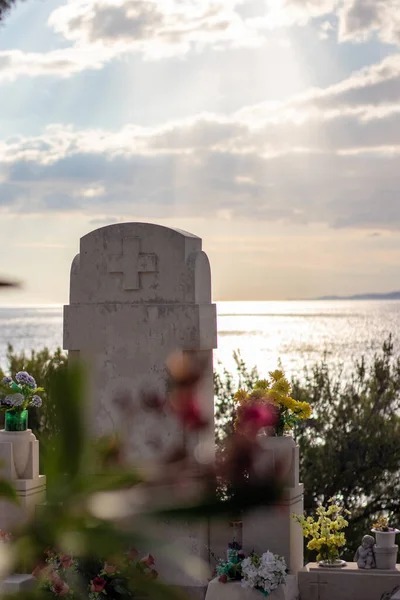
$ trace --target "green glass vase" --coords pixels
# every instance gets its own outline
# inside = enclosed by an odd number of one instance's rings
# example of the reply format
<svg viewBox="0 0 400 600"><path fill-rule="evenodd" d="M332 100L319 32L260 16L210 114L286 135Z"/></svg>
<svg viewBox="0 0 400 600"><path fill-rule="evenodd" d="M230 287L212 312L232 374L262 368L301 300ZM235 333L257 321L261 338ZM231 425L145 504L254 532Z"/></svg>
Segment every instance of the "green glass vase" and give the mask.
<svg viewBox="0 0 400 600"><path fill-rule="evenodd" d="M7 410L5 413L5 431L13 432L22 431L26 431L28 428L28 410L24 410L20 411L15 411Z"/></svg>

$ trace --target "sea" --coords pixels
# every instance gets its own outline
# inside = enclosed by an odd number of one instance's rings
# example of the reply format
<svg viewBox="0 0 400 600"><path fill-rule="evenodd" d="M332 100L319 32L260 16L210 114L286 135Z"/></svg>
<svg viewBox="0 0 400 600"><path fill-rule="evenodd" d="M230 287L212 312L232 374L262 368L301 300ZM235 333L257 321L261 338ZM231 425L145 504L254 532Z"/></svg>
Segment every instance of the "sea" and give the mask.
<svg viewBox="0 0 400 600"><path fill-rule="evenodd" d="M281 365L289 377L303 377L305 368L323 360L336 372L342 371L348 376L355 362L364 354L369 361L380 350L385 339L392 334L396 352L400 350L400 301L395 300L353 301L318 301L217 302L218 326L218 348L215 353L215 367L220 370L226 369L231 372L235 371L234 353L238 351L248 367L256 367L262 377ZM47 347L52 350L62 346L63 310L61 305L43 305L39 306L0 306L0 366L7 372L7 347L10 343L15 351L28 353Z"/></svg>

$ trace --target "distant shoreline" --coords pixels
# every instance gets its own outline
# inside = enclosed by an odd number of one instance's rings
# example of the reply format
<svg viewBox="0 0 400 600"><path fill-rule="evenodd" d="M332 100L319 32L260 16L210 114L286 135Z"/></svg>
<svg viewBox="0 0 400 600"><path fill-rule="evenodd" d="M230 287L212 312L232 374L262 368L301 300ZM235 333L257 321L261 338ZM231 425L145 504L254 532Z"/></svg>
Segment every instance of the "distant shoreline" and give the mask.
<svg viewBox="0 0 400 600"><path fill-rule="evenodd" d="M400 290L395 292L384 294L377 294L371 293L354 295L350 296L326 296L314 298L314 300L325 301L333 301L337 300L340 301L347 300L351 301L364 300L400 300Z"/></svg>
<svg viewBox="0 0 400 600"><path fill-rule="evenodd" d="M211 303L218 304L245 304L264 303L296 302L341 301L387 301L394 300L400 301L400 290L385 294L375 294L371 293L348 296L340 296L336 295L308 298L295 297L279 299L247 300L217 300L213 299ZM0 303L0 310L58 310L62 310L66 303L20 303L22 304L14 303Z"/></svg>

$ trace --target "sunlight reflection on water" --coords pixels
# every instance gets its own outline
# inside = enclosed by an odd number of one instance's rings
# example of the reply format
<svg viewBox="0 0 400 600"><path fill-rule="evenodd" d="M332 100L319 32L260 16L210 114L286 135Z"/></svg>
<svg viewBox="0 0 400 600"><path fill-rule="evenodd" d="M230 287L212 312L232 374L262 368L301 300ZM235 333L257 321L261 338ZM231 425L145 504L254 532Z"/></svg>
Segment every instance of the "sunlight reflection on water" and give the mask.
<svg viewBox="0 0 400 600"><path fill-rule="evenodd" d="M249 366L257 366L261 374L277 368L279 359L289 375L301 373L304 366L313 364L326 354L327 362L336 368L343 362L348 371L354 362L363 353L370 357L378 350L389 333L393 333L395 345L398 350L400 311L400 301L334 301L303 301L299 302L224 302L218 304L219 347L215 354L215 362L219 361L230 370L234 370L233 351L240 349L242 357ZM7 343L12 342L16 350L39 350L46 346L53 350L62 345L62 306L43 306L26 308L16 307L10 308L0 307L0 364L4 366Z"/></svg>
<svg viewBox="0 0 400 600"><path fill-rule="evenodd" d="M337 369L342 362L347 373L354 363L364 352L370 359L376 351L380 349L385 338L392 332L398 349L400 302L394 301L336 301L332 302L324 301L300 302L253 302L249 303L227 302L218 304L219 348L216 353L216 358L231 371L234 367L232 355L234 350L239 349L247 365L256 366L261 374L276 368L280 359L288 375L301 374L304 366L313 364L322 359L325 353L328 364Z"/></svg>

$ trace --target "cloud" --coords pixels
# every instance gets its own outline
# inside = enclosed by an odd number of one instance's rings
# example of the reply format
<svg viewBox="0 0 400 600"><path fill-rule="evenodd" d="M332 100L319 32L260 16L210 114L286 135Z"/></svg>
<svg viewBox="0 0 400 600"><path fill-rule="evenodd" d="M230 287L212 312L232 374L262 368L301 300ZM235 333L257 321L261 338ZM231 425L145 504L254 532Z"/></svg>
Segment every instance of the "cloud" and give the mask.
<svg viewBox="0 0 400 600"><path fill-rule="evenodd" d="M0 81L13 81L19 77L53 76L68 77L88 69L100 69L111 60L129 53L139 53L146 59L163 59L185 55L190 51L200 52L206 48L219 50L235 47L255 47L263 45L266 39L255 23L237 13L235 0L69 0L52 12L47 25L61 36L62 44L69 43L67 47L40 53L26 52L15 49L0 51Z"/></svg>
<svg viewBox="0 0 400 600"><path fill-rule="evenodd" d="M21 76L35 77L38 76L50 76L67 77L87 69L101 69L105 63L117 54L109 49L101 49L89 46L85 48L73 47L42 53L29 53L18 50L14 50L0 51L0 81L13 81Z"/></svg>
<svg viewBox="0 0 400 600"><path fill-rule="evenodd" d="M346 0L338 13L339 19L339 41L354 41L358 42L367 40L376 34L382 42L390 44L400 45L400 5L398 0Z"/></svg>
<svg viewBox="0 0 400 600"><path fill-rule="evenodd" d="M270 29L278 27L286 27L295 25L302 26L306 25L314 19L317 19L334 12L338 5L338 0L266 0L266 11L263 17L257 19L260 26L264 26Z"/></svg>
<svg viewBox="0 0 400 600"><path fill-rule="evenodd" d="M250 27L235 9L235 0L136 0L69 0L66 4L55 10L49 20L49 25L66 39L83 47L95 45L100 48L112 48L122 52L128 51L141 52L148 58L159 58L184 54L190 49L200 50L209 45L218 48L233 46L252 46L261 44L262 40L255 29Z"/></svg>
<svg viewBox="0 0 400 600"><path fill-rule="evenodd" d="M3 212L81 212L102 220L132 214L138 217L197 216L219 218L261 220L271 224L281 221L302 224L323 223L333 227L364 227L368 229L391 229L400 227L399 177L398 162L400 152L399 55L357 72L339 84L321 90L311 90L285 103L249 106L228 116L203 114L151 128L128 125L119 131L79 130L59 125L46 128L41 135L0 141L0 175L6 200L0 207Z"/></svg>
<svg viewBox="0 0 400 600"><path fill-rule="evenodd" d="M242 0L68 0L51 13L47 25L60 36L63 48L40 53L25 52L15 49L0 52L0 81L12 81L19 77L53 76L68 77L88 69L101 69L107 62L130 53L138 53L146 59L154 60L182 57L191 52L201 52L206 49L221 50L240 47L260 47L267 43L272 30L305 25L313 23L320 38L325 39L337 32L338 42L357 42L366 40L375 35L383 42L400 45L400 5L398 0L253 0L249 2Z"/></svg>

